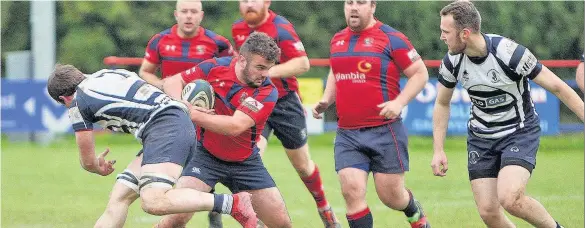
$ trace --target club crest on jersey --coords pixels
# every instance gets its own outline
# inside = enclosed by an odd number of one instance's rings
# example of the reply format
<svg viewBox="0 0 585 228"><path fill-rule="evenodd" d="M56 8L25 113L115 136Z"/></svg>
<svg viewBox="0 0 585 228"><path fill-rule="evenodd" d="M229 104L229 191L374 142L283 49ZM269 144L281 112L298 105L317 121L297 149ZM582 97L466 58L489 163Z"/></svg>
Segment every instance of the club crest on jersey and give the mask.
<svg viewBox="0 0 585 228"><path fill-rule="evenodd" d="M247 97L242 104L246 107L250 109L250 110L254 112L258 112L262 109L264 105L262 103L251 97Z"/></svg>
<svg viewBox="0 0 585 228"><path fill-rule="evenodd" d="M338 46L342 46L346 43L345 42L344 40L341 40L337 41L335 45Z"/></svg>
<svg viewBox="0 0 585 228"><path fill-rule="evenodd" d="M369 37L368 37L364 39L364 46L369 47L373 46L374 40L373 38Z"/></svg>
<svg viewBox="0 0 585 228"><path fill-rule="evenodd" d="M463 82L467 82L469 79L469 74L465 69L462 76Z"/></svg>
<svg viewBox="0 0 585 228"><path fill-rule="evenodd" d="M363 73L368 73L372 68L372 64L364 60L362 60L358 62L357 66L359 71Z"/></svg>
<svg viewBox="0 0 585 228"><path fill-rule="evenodd" d="M495 69L490 69L492 70L488 71L487 76L491 79L489 80L493 83L498 83L500 80L498 73Z"/></svg>
<svg viewBox="0 0 585 228"><path fill-rule="evenodd" d="M197 45L196 48L196 53L199 55L203 55L205 52L205 46L203 45Z"/></svg>

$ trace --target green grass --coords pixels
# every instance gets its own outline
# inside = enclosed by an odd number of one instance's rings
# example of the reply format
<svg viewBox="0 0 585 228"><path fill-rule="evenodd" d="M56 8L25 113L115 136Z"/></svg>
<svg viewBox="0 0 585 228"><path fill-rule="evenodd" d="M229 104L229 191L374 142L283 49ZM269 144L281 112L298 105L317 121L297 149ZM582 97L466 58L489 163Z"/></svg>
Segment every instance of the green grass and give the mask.
<svg viewBox="0 0 585 228"><path fill-rule="evenodd" d="M52 227L91 227L104 208L115 176L102 177L85 172L79 165L76 146L71 136L47 146L10 142L2 139L1 179L2 187L1 217L2 227L33 227L37 228ZM430 161L432 157L432 140L427 137L410 137L410 161L411 171L407 175L407 185L422 203L434 227L485 227L475 208L466 171L467 158L464 137L453 137L448 139L446 150L450 160L448 176L443 178L434 177L430 169ZM538 158L538 163L528 187L528 194L539 200L553 216L567 227L584 227L584 155L583 134L543 137ZM295 227L322 227L313 200L289 163L282 148L272 136L264 161L283 195ZM320 167L327 196L343 226L348 227L345 217L345 209L333 163L332 134L310 137L312 158ZM116 173L121 171L139 149L139 144L129 136L105 134L97 137L97 150L102 151L108 145L111 149L110 158L118 160ZM369 181L367 198L374 217L375 227L407 227L403 214L386 208L377 198L372 180ZM151 227L159 218L144 213L136 202L131 208L126 227ZM206 227L206 213L197 213L188 227ZM224 228L239 227L231 217L224 216ZM517 219L512 220L520 227L532 227ZM219 187L219 192L228 192L224 187Z"/></svg>

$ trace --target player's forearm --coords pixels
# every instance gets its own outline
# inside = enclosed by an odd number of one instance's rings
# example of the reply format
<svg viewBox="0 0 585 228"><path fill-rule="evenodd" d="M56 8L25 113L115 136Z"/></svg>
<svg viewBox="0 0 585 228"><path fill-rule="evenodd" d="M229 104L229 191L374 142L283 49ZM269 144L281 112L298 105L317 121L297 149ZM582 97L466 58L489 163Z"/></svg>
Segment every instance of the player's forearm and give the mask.
<svg viewBox="0 0 585 228"><path fill-rule="evenodd" d="M196 111L192 111L190 115L193 122L198 126L206 129L206 130L220 134L231 136L236 136L244 132L246 128L245 128L239 123L236 122L232 116L220 115L212 115Z"/></svg>
<svg viewBox="0 0 585 228"><path fill-rule="evenodd" d="M577 68L576 73L576 81L578 86L582 92L585 92L585 79L584 81L585 74L584 76L585 70L584 63L580 63Z"/></svg>
<svg viewBox="0 0 585 228"><path fill-rule="evenodd" d="M79 151L79 157L82 168L89 172L95 173L97 169L98 165L97 158L95 154L95 145L93 141L93 134L89 132L76 132L76 139Z"/></svg>
<svg viewBox="0 0 585 228"><path fill-rule="evenodd" d="M180 75L174 75L176 76L169 77L164 79L162 83L161 89L162 89L164 93L177 100L181 100L181 95L184 84Z"/></svg>
<svg viewBox="0 0 585 228"><path fill-rule="evenodd" d="M406 105L415 97L420 93L425 86L428 81L428 73L425 68L425 71L419 71L415 74L410 77L407 82L404 88L396 98L395 100L405 106Z"/></svg>
<svg viewBox="0 0 585 228"><path fill-rule="evenodd" d="M584 121L584 109L585 109L583 100L578 96L578 95L571 87L564 83L561 84L559 89L555 91L550 91L552 92L571 110L582 120L580 121Z"/></svg>
<svg viewBox="0 0 585 228"><path fill-rule="evenodd" d="M432 120L433 124L433 148L435 152L443 151L445 138L447 133L449 116L450 116L450 104L443 104L436 102L434 107Z"/></svg>
<svg viewBox="0 0 585 228"><path fill-rule="evenodd" d="M162 81L159 77L152 73L144 71L140 71L139 74L141 78L142 78L148 83L160 89L162 89L163 83L163 79Z"/></svg>
<svg viewBox="0 0 585 228"><path fill-rule="evenodd" d="M270 78L285 78L300 75L306 73L310 69L310 65L308 57L302 56L303 57L298 57L291 59L287 62L276 65L270 68L269 73Z"/></svg>
<svg viewBox="0 0 585 228"><path fill-rule="evenodd" d="M327 80L326 87L323 94L322 100L326 101L329 105L333 104L335 102L336 90L335 78L332 72L329 73Z"/></svg>

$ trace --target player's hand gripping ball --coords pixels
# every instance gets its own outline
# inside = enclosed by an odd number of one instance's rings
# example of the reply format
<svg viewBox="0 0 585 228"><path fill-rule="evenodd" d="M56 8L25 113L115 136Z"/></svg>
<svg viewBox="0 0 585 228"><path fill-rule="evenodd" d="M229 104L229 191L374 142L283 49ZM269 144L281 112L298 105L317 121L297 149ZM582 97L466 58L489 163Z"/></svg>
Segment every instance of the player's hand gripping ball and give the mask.
<svg viewBox="0 0 585 228"><path fill-rule="evenodd" d="M213 87L207 81L200 79L186 84L182 92L182 99L186 101L195 106L207 109L213 109L214 107L215 97Z"/></svg>

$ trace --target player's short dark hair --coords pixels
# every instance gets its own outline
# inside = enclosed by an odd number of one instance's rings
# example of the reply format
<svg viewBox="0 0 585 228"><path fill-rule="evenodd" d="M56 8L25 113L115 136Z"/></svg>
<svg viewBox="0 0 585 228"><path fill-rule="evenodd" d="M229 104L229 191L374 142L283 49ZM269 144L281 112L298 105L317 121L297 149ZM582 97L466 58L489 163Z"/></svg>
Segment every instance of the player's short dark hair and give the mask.
<svg viewBox="0 0 585 228"><path fill-rule="evenodd" d="M481 26L481 15L472 2L465 0L460 0L451 3L443 8L440 12L440 15L443 16L452 15L455 22L455 25L458 31L463 30L461 29L467 28L471 29L475 33L480 32Z"/></svg>
<svg viewBox="0 0 585 228"><path fill-rule="evenodd" d="M265 59L271 62L278 62L280 57L281 51L276 42L270 37L266 34L262 32L253 32L246 40L241 47L239 52L247 58L249 58L250 54L255 54L261 56Z"/></svg>
<svg viewBox="0 0 585 228"><path fill-rule="evenodd" d="M78 85L82 82L85 78L84 74L79 71L78 69L71 65L66 65L56 64L55 68L48 79L47 88L49 95L56 101L63 104L65 102L59 96L70 96L74 94Z"/></svg>

